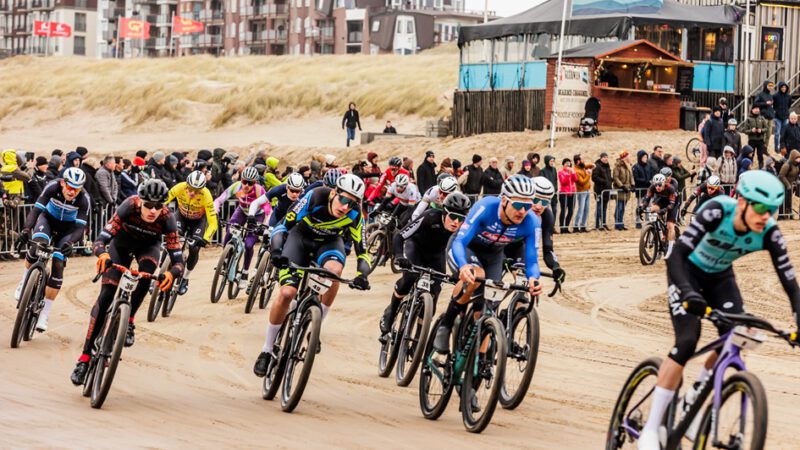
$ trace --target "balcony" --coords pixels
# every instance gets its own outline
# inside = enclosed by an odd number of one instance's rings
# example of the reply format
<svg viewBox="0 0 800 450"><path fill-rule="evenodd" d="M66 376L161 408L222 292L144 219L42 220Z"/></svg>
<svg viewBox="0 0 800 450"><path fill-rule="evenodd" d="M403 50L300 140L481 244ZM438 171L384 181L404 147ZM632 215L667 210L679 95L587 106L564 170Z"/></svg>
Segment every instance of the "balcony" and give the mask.
<svg viewBox="0 0 800 450"><path fill-rule="evenodd" d="M281 41L286 42L288 34L286 30L281 31L277 30L268 30L266 33L267 40L274 41Z"/></svg>
<svg viewBox="0 0 800 450"><path fill-rule="evenodd" d="M271 16L284 16L288 15L289 8L287 4L271 4L269 5L265 5L267 10L267 14Z"/></svg>
<svg viewBox="0 0 800 450"><path fill-rule="evenodd" d="M155 42L155 46L156 50L164 50L169 48L169 40L166 38L156 38Z"/></svg>
<svg viewBox="0 0 800 450"><path fill-rule="evenodd" d="M32 0L31 3L31 9L36 10L42 9L44 10L49 9L53 9L54 7L54 1L52 0Z"/></svg>
<svg viewBox="0 0 800 450"><path fill-rule="evenodd" d="M200 13L200 20L208 21L219 20L223 20L224 16L223 10L202 10Z"/></svg>
<svg viewBox="0 0 800 450"><path fill-rule="evenodd" d="M206 36L200 36L197 43L201 46L213 46L218 47L222 45L222 35L210 35Z"/></svg>
<svg viewBox="0 0 800 450"><path fill-rule="evenodd" d="M20 1L15 2L15 4L17 11L22 11L26 10L30 8L30 5L28 1L24 0Z"/></svg>
<svg viewBox="0 0 800 450"><path fill-rule="evenodd" d="M169 26L171 23L171 15L161 14L156 17L155 24L160 27L166 26Z"/></svg>
<svg viewBox="0 0 800 450"><path fill-rule="evenodd" d="M362 32L360 31L354 31L348 33L347 43L350 44L358 44L362 43Z"/></svg>
<svg viewBox="0 0 800 450"><path fill-rule="evenodd" d="M177 5L177 0L156 0L156 4L159 5Z"/></svg>
<svg viewBox="0 0 800 450"><path fill-rule="evenodd" d="M304 33L305 37L310 38L315 38L319 36L320 32L319 28L313 27L309 27L311 28L306 28Z"/></svg>
<svg viewBox="0 0 800 450"><path fill-rule="evenodd" d="M321 27L320 29L321 33L321 37L324 39L333 39L334 35L334 27L330 26L326 26L328 27Z"/></svg>

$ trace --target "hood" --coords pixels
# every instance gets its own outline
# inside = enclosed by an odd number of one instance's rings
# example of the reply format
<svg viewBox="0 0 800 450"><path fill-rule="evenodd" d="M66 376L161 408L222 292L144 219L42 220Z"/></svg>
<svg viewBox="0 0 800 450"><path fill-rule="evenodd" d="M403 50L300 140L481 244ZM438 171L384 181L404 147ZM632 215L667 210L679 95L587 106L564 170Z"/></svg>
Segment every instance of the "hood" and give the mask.
<svg viewBox="0 0 800 450"><path fill-rule="evenodd" d="M742 155L747 156L747 155L751 155L754 153L754 149L750 146L748 145L746 145L742 147Z"/></svg>
<svg viewBox="0 0 800 450"><path fill-rule="evenodd" d="M748 170L752 163L752 160L748 158L743 158L740 164L740 172L742 172Z"/></svg>
<svg viewBox="0 0 800 450"><path fill-rule="evenodd" d="M785 87L787 88L787 94L788 92L788 88L789 88L788 84L783 81L782 81L778 83L777 88L778 92L782 92L781 89Z"/></svg>
<svg viewBox="0 0 800 450"><path fill-rule="evenodd" d="M724 148L723 155L725 155L729 153L733 154L734 158L735 156L735 151L732 147L728 146L727 146Z"/></svg>
<svg viewBox="0 0 800 450"><path fill-rule="evenodd" d="M209 150L203 149L198 152L198 154L197 158L200 160L208 161L212 158L212 154Z"/></svg>
<svg viewBox="0 0 800 450"><path fill-rule="evenodd" d="M637 163L644 165L647 162L643 162L642 159L644 157L648 155L646 150L639 150L637 153Z"/></svg>
<svg viewBox="0 0 800 450"><path fill-rule="evenodd" d="M213 160L216 162L221 162L224 155L225 155L226 151L223 149L219 148L215 148L213 152Z"/></svg>
<svg viewBox="0 0 800 450"><path fill-rule="evenodd" d="M708 157L706 164L709 169L713 172L717 170L718 170L720 162L719 159L712 157Z"/></svg>
<svg viewBox="0 0 800 450"><path fill-rule="evenodd" d="M3 166L17 166L17 158L16 151L12 149L7 149L2 152L2 162Z"/></svg>
<svg viewBox="0 0 800 450"><path fill-rule="evenodd" d="M762 92L769 93L768 85L770 84L770 81L767 80L762 83Z"/></svg>
<svg viewBox="0 0 800 450"><path fill-rule="evenodd" d="M65 167L70 168L68 167L73 167L74 161L76 159L80 159L81 157L79 153L75 152L69 152L66 157L66 162L64 166Z"/></svg>
<svg viewBox="0 0 800 450"><path fill-rule="evenodd" d="M554 161L555 159L556 158L550 155L546 155L544 158L544 167L546 168L550 167L549 166L550 161Z"/></svg>
<svg viewBox="0 0 800 450"><path fill-rule="evenodd" d="M766 157L765 160L765 167L767 167L772 166L775 162L775 160L771 157Z"/></svg>
<svg viewBox="0 0 800 450"><path fill-rule="evenodd" d="M790 164L794 165L798 165L795 163L795 159L799 157L800 157L800 151L796 150L792 150L789 155L789 160Z"/></svg>

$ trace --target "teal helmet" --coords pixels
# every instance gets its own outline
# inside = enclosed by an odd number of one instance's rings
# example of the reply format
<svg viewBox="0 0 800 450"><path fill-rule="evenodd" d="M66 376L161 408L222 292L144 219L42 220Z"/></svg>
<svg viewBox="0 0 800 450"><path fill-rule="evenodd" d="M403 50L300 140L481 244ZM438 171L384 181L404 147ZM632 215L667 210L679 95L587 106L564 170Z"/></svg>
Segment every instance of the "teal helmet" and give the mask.
<svg viewBox="0 0 800 450"><path fill-rule="evenodd" d="M776 208L782 205L784 201L785 192L783 183L774 175L768 172L761 170L752 170L745 172L740 176L736 190L737 194L749 202L754 203L759 203Z"/></svg>

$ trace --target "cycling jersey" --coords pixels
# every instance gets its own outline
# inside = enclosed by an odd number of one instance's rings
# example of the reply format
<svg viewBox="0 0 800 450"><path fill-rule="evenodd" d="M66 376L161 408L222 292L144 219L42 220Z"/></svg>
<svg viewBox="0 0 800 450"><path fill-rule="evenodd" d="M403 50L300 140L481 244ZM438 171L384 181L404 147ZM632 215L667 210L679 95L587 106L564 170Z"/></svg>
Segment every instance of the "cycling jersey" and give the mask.
<svg viewBox="0 0 800 450"><path fill-rule="evenodd" d="M284 218L293 202L287 195L287 184L282 184L271 189L263 195L250 204L248 215L256 215L257 211L266 203L270 203L272 209L272 213L269 220L269 226L273 227Z"/></svg>
<svg viewBox="0 0 800 450"><path fill-rule="evenodd" d="M63 188L57 179L48 184L34 204L34 208L28 216L25 225L26 230L31 228L41 213L44 212L48 217L60 222L66 222L73 223L82 227L86 225L90 209L90 197L85 191L81 190L74 200L70 201L66 200L63 194Z"/></svg>
<svg viewBox="0 0 800 450"><path fill-rule="evenodd" d="M404 174L410 177L410 173L404 168L400 168L396 173L392 173L392 169L388 167L380 177L377 184L371 194L367 197L367 201L372 201L380 195L383 188L387 183L393 183L397 175Z"/></svg>
<svg viewBox="0 0 800 450"><path fill-rule="evenodd" d="M541 228L541 219L532 212L528 213L520 224L504 224L500 218L501 208L501 198L496 196L488 196L478 201L472 208L452 243L450 250L452 260L458 269L467 264L467 247L482 253L501 253L507 245L517 241L524 241L525 247L525 255L526 273L528 277L539 278L540 274L537 253L536 230Z"/></svg>
<svg viewBox="0 0 800 450"><path fill-rule="evenodd" d="M394 238L393 246L395 255L402 255L415 265L426 267L441 272L446 271L445 252L449 240L453 233L447 230L444 226L445 211L432 209L427 211L402 229ZM395 285L395 292L400 296L405 296L410 292L419 275L405 270ZM431 293L435 300L440 292L441 284L438 280L431 283Z"/></svg>
<svg viewBox="0 0 800 450"><path fill-rule="evenodd" d="M221 207L231 196L235 197L238 202L238 208L247 214L250 204L266 192L263 186L259 184L253 185L249 192L244 192L241 180L232 184L229 188L224 190L214 201L215 210L219 211ZM264 203L261 209L256 211L256 215L269 214L272 206L268 203Z"/></svg>
<svg viewBox="0 0 800 450"><path fill-rule="evenodd" d="M420 195L416 185L409 183L404 191L399 192L397 188L396 183L392 183L387 190L387 197L393 197L399 203L405 206L411 206L417 203L420 199Z"/></svg>
<svg viewBox="0 0 800 450"><path fill-rule="evenodd" d="M177 184L169 190L169 194L166 203L177 202L179 214L190 221L197 221L205 216L207 224L203 236L203 240L210 241L218 227L217 214L216 216L214 200L209 190L205 187L197 194L192 197L188 195L189 186L185 181Z"/></svg>
<svg viewBox="0 0 800 450"><path fill-rule="evenodd" d="M436 185L429 188L424 194L421 199L417 204L416 208L412 214L411 219L414 220L427 210L429 206L437 208L441 207L439 198L440 194L440 189Z"/></svg>
<svg viewBox="0 0 800 450"><path fill-rule="evenodd" d="M651 185L647 191L646 195L642 202L642 206L647 206L651 201L657 204L661 209L665 208L671 211L675 207L677 200L677 196L675 188L671 185L665 185L661 192L657 191L655 185Z"/></svg>
<svg viewBox="0 0 800 450"><path fill-rule="evenodd" d="M541 246L542 250L542 256L548 268L552 270L560 267L557 257L554 250L554 243L553 238L555 226L555 218L551 208L545 208L540 216L541 222L541 227L537 229L537 244ZM510 258L514 258L521 263L525 254L523 242L519 241L508 246L505 250L505 255Z"/></svg>
<svg viewBox="0 0 800 450"><path fill-rule="evenodd" d="M706 202L711 199L715 198L721 195L724 195L724 192L722 188L718 188L711 194L708 193L707 187L707 183L703 182L695 190L689 197L686 202L686 208L691 205L694 200L697 199L697 204L695 208L695 212Z"/></svg>

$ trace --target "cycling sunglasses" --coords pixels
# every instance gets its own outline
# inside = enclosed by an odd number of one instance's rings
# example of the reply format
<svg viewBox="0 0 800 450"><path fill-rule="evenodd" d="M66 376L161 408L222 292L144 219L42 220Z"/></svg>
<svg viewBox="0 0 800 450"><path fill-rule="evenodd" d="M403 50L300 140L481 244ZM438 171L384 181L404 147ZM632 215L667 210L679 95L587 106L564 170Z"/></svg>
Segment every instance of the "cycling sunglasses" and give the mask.
<svg viewBox="0 0 800 450"><path fill-rule="evenodd" d="M68 192L75 193L80 192L82 188L78 187L73 187L68 184L65 183L64 186Z"/></svg>
<svg viewBox="0 0 800 450"><path fill-rule="evenodd" d="M301 189L296 189L288 188L288 192L298 194L302 193L304 191Z"/></svg>
<svg viewBox="0 0 800 450"><path fill-rule="evenodd" d="M769 212L770 214L774 214L777 211L778 207L756 202L748 202L748 203L756 213L760 215Z"/></svg>
<svg viewBox="0 0 800 450"><path fill-rule="evenodd" d="M455 221L464 222L466 217L466 215L446 211L447 215L447 216L450 220Z"/></svg>
<svg viewBox="0 0 800 450"><path fill-rule="evenodd" d="M244 185L252 186L256 183L253 181L243 180L240 182Z"/></svg>
<svg viewBox="0 0 800 450"><path fill-rule="evenodd" d="M536 205L540 205L543 207L548 207L549 203L550 205L550 200L543 199L539 198L534 198L533 200L533 204Z"/></svg>
<svg viewBox="0 0 800 450"><path fill-rule="evenodd" d="M351 209L353 209L357 207L359 203L358 201L343 195L342 192L336 192L338 193L339 201L342 205Z"/></svg>
<svg viewBox="0 0 800 450"><path fill-rule="evenodd" d="M164 204L160 202L156 202L146 201L142 204L144 208L151 210L159 210L163 208Z"/></svg>
<svg viewBox="0 0 800 450"><path fill-rule="evenodd" d="M511 206L516 210L520 211L523 210L530 210L533 204L534 203L528 202L510 202ZM545 202L544 207L545 205L546 207L548 202ZM536 199L533 201L536 202Z"/></svg>

